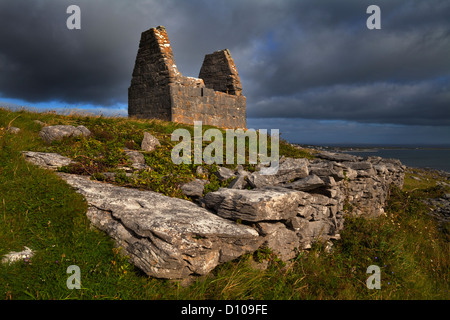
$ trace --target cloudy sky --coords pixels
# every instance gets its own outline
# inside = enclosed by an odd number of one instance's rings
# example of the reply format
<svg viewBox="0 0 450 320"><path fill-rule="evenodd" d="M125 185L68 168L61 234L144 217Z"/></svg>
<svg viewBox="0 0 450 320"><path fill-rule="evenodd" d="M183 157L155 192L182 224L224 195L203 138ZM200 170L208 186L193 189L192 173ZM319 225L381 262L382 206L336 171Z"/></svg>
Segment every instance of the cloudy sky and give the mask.
<svg viewBox="0 0 450 320"><path fill-rule="evenodd" d="M197 77L205 54L228 47L236 63L247 99L248 128L280 129L282 137L292 142L311 144L450 144L450 0L344 0L158 0L69 0L0 0L0 106L20 105L48 109L71 108L89 108L106 113L127 114L127 95L141 32L163 24L168 32L179 71L184 75ZM81 30L70 30L66 28L67 6L75 4L81 8ZM381 10L381 30L369 30L366 26L367 6L377 4Z"/></svg>

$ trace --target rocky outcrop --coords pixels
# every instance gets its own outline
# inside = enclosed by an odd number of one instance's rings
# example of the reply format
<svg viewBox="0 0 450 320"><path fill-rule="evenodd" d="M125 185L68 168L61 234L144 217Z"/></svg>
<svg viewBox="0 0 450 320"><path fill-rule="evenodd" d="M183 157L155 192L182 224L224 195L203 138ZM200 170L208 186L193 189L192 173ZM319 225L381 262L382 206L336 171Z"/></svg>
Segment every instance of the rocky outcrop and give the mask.
<svg viewBox="0 0 450 320"><path fill-rule="evenodd" d="M314 160L281 158L278 172L273 175L263 175L258 171L250 173L239 167L235 171L220 167L215 173L222 182L230 179L229 187L210 192L203 196L206 180L197 179L181 186L183 193L195 199L198 203L166 196L150 191L141 191L93 181L86 177L60 173L59 175L85 197L89 205L87 214L93 225L110 235L135 265L151 276L171 279L206 274L217 265L264 246L269 248L284 261L294 258L299 250L309 249L314 241L329 242L339 239L344 225L345 216L349 214L361 216L376 217L384 213L384 206L391 184L402 187L405 167L397 160L370 157L364 160L358 157L327 152L318 154ZM39 165L57 166L56 162L42 160ZM34 159L24 152L28 160ZM199 167L203 175L206 169Z"/></svg>
<svg viewBox="0 0 450 320"><path fill-rule="evenodd" d="M56 153L33 152L29 151L23 151L22 154L26 160L34 164L47 169L55 170L61 167L69 165L72 161L71 159L60 155Z"/></svg>
<svg viewBox="0 0 450 320"><path fill-rule="evenodd" d="M249 226L241 225L218 216L188 201L176 198L171 198L155 192L119 187L90 180L90 178L67 174L59 175L85 197L89 205L87 214L92 224L112 237L130 258L131 262L151 276L172 279L184 278L190 275L202 275L207 273L220 263L234 259L247 252L252 252L260 246L261 242L258 232Z"/></svg>
<svg viewBox="0 0 450 320"><path fill-rule="evenodd" d="M9 127L8 126L7 131L14 134L18 134L21 130L20 128L14 127Z"/></svg>
<svg viewBox="0 0 450 320"><path fill-rule="evenodd" d="M157 147L161 146L161 145L158 139L149 133L148 132L144 132L144 136L143 140L141 144L141 149L144 151L149 152L154 151Z"/></svg>
<svg viewBox="0 0 450 320"><path fill-rule="evenodd" d="M19 261L29 262L30 259L34 256L35 252L31 249L25 246L24 245L24 250L19 252L12 251L7 254L4 255L1 261L4 264L10 264Z"/></svg>
<svg viewBox="0 0 450 320"><path fill-rule="evenodd" d="M369 157L362 162L359 157L338 154L334 159L338 159L342 161L333 161L320 159L322 154L318 153L317 159L310 161L309 166L310 173L316 175L324 181L325 185L315 190L314 193L319 193L336 200L343 206L347 203L353 215L362 215L374 217L384 213L384 206L390 185L392 184L402 187L404 180L404 172L405 168L398 159L384 159L380 157ZM329 160L331 153L326 152L326 156ZM350 161L346 156L354 157Z"/></svg>
<svg viewBox="0 0 450 320"><path fill-rule="evenodd" d="M437 220L438 224L441 228L446 224L450 223L450 193L445 193L442 197L438 198L435 198L427 199L426 203L430 204L432 209L428 214Z"/></svg>
<svg viewBox="0 0 450 320"><path fill-rule="evenodd" d="M318 154L315 160L285 158L280 160L279 171L274 175L261 175L259 171L246 175L239 175L233 182L244 177L253 190L239 189L222 189L207 194L203 200L206 206L220 216L229 219L242 221L253 226L264 240L263 245L269 247L283 260L294 258L298 250L310 248L313 242L318 240L327 241L338 239L343 228L345 215L350 214L358 216L376 217L384 213L384 206L391 184L401 187L403 184L405 167L398 160L370 157L366 160L352 155L325 152Z"/></svg>
<svg viewBox="0 0 450 320"><path fill-rule="evenodd" d="M143 154L141 152L134 150L130 150L126 148L125 147L124 151L131 163L132 168L136 169L137 170L142 170L146 168L145 158Z"/></svg>
<svg viewBox="0 0 450 320"><path fill-rule="evenodd" d="M196 179L188 183L184 184L180 187L184 195L195 198L199 198L203 196L204 189L206 184L208 181L206 180Z"/></svg>
<svg viewBox="0 0 450 320"><path fill-rule="evenodd" d="M50 143L54 141L63 139L64 137L81 136L89 136L91 133L86 127L82 126L75 127L71 125L57 125L51 126L43 127L39 134L42 139L48 143Z"/></svg>
<svg viewBox="0 0 450 320"><path fill-rule="evenodd" d="M276 188L266 187L262 189L248 190L230 189L222 188L215 192L211 192L206 195L204 199L207 208L211 209L222 217L234 220L240 220L250 222L254 222L270 220L284 220L292 217L297 214L297 210L301 197L300 192L295 191L282 188Z"/></svg>

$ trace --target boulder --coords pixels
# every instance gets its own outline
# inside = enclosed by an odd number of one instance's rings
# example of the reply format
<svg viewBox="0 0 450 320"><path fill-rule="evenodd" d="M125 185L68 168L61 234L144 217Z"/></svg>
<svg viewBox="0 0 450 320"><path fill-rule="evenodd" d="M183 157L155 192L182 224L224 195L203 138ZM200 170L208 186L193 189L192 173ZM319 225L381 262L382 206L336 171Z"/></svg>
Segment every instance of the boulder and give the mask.
<svg viewBox="0 0 450 320"><path fill-rule="evenodd" d="M4 264L11 264L18 261L27 262L31 258L34 256L35 252L31 249L25 246L24 245L24 250L19 252L12 251L7 254L5 254L1 261Z"/></svg>
<svg viewBox="0 0 450 320"><path fill-rule="evenodd" d="M145 158L143 154L141 152L134 150L130 150L125 148L124 151L126 154L128 158L132 163L132 167L137 170L142 170L146 168L147 166L145 162Z"/></svg>
<svg viewBox="0 0 450 320"><path fill-rule="evenodd" d="M229 189L221 188L217 191L208 193L203 199L207 207L215 211L219 216L230 219L253 222L269 220L282 220L296 215L300 199L302 198L304 192L291 190L283 188L268 188L249 190Z"/></svg>
<svg viewBox="0 0 450 320"><path fill-rule="evenodd" d="M284 158L280 163L277 171L273 174L269 175L263 174L259 171L254 172L248 176L248 181L250 185L254 188L261 188L265 186L275 185L284 183L301 178L305 178L309 175L308 160L303 158L295 159L297 158Z"/></svg>
<svg viewBox="0 0 450 320"><path fill-rule="evenodd" d="M345 178L344 169L345 167L337 165L338 164L331 161L322 160L318 159L320 160L315 160L309 163L309 173L312 175L316 175L321 178L324 177L332 177L337 181L341 180Z"/></svg>
<svg viewBox="0 0 450 320"><path fill-rule="evenodd" d="M235 172L232 170L225 167L222 167L218 166L217 170L215 173L215 174L219 179L220 181L224 181L228 179L236 176Z"/></svg>
<svg viewBox="0 0 450 320"><path fill-rule="evenodd" d="M123 248L123 253L129 257L130 261L150 276L169 279L178 279L185 278L191 275L202 275L206 274L219 264L236 258L245 253L255 251L260 245L262 241L257 231L253 228L224 219L189 201L165 196L156 192L125 188L90 180L88 177L59 173L60 177L86 198L88 205L88 216L93 225L105 232L115 240L116 245Z"/></svg>
<svg viewBox="0 0 450 320"><path fill-rule="evenodd" d="M20 128L14 127L10 127L6 130L9 132L15 134L17 134L21 131Z"/></svg>
<svg viewBox="0 0 450 320"><path fill-rule="evenodd" d="M295 231L293 231L287 228L286 225L280 222L272 223L260 222L256 224L256 228L264 239L263 246L270 248L273 253L277 255L277 257L284 261L287 261L294 258L297 254L297 250L300 244L299 239Z"/></svg>
<svg viewBox="0 0 450 320"><path fill-rule="evenodd" d="M228 188L235 189L244 189L246 188L248 184L246 179L247 175L239 175L234 179L232 180L228 186Z"/></svg>
<svg viewBox="0 0 450 320"><path fill-rule="evenodd" d="M301 178L307 177L309 174L308 164L308 160L303 158L285 158L279 165L278 172L274 176L277 184L282 183Z"/></svg>
<svg viewBox="0 0 450 320"><path fill-rule="evenodd" d="M257 171L247 176L247 180L249 184L252 188L262 188L265 186L274 185L275 181L274 176L270 175L263 175L259 172Z"/></svg>
<svg viewBox="0 0 450 320"><path fill-rule="evenodd" d="M33 120L33 122L43 127L43 126L47 125L45 123L39 120Z"/></svg>
<svg viewBox="0 0 450 320"><path fill-rule="evenodd" d="M371 162L365 161L361 161L359 162L343 162L342 164L347 167L348 167L354 170L369 170L373 168L373 166Z"/></svg>
<svg viewBox="0 0 450 320"><path fill-rule="evenodd" d="M144 132L144 137L141 144L141 148L143 151L150 152L155 150L157 148L155 147L161 146L161 145L158 139L149 133L148 132Z"/></svg>
<svg viewBox="0 0 450 320"><path fill-rule="evenodd" d="M33 152L29 151L24 151L22 153L26 161L28 161L34 164L47 169L55 170L61 167L66 166L73 162L72 159L63 156L56 153Z"/></svg>
<svg viewBox="0 0 450 320"><path fill-rule="evenodd" d="M316 189L320 187L325 186L325 182L317 176L315 175L310 175L306 177L288 184L284 184L283 187L288 188L289 188L301 191L310 191Z"/></svg>
<svg viewBox="0 0 450 320"><path fill-rule="evenodd" d="M229 183L228 188L235 189L243 189L247 188L249 184L247 180L247 178L250 174L250 173L244 170L241 165L238 165L238 166L235 172L238 175Z"/></svg>
<svg viewBox="0 0 450 320"><path fill-rule="evenodd" d="M64 137L81 136L89 136L91 133L86 127L82 126L75 127L71 125L57 125L51 126L43 127L39 133L39 135L42 139L48 143L50 143L54 141L63 139Z"/></svg>
<svg viewBox="0 0 450 320"><path fill-rule="evenodd" d="M180 188L182 191L184 195L191 197L202 197L204 191L205 185L208 181L206 180L196 179L194 180L182 185Z"/></svg>
<svg viewBox="0 0 450 320"><path fill-rule="evenodd" d="M345 161L360 161L364 158L353 155L342 153L336 153L324 151L322 151L315 154L315 157L318 158L327 160L340 162Z"/></svg>
<svg viewBox="0 0 450 320"><path fill-rule="evenodd" d="M196 175L200 177L206 177L208 175L209 171L205 168L201 166L198 166L196 169Z"/></svg>
<svg viewBox="0 0 450 320"><path fill-rule="evenodd" d="M299 240L299 247L303 249L310 248L311 244L315 241L324 241L337 236L338 234L336 228L330 220L324 219L316 221L309 221L299 216L291 218L290 222Z"/></svg>

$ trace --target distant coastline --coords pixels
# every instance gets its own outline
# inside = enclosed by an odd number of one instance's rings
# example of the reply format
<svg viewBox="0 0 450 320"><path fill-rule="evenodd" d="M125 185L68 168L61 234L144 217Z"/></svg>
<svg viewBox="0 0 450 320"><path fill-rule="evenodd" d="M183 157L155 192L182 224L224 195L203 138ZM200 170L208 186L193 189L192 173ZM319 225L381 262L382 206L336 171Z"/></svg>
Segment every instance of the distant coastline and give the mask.
<svg viewBox="0 0 450 320"><path fill-rule="evenodd" d="M409 147L395 146L326 146L300 145L301 146L324 151L348 153L360 156L364 158L371 156L379 156L383 158L391 158L398 159L405 165L409 167L432 169L444 171L450 174L450 147L440 146Z"/></svg>

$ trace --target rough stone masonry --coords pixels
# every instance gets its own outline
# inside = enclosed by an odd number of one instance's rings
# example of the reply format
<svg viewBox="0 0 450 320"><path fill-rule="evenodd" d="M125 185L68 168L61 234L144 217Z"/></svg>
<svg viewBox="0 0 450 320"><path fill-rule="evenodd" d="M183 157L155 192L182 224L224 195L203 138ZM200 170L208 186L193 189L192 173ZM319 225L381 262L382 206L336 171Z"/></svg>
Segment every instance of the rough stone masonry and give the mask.
<svg viewBox="0 0 450 320"><path fill-rule="evenodd" d="M235 65L228 49L222 50L206 55L198 78L184 76L178 71L166 30L162 25L142 33L131 82L129 89L128 110L129 117L146 118L154 118L169 121L191 124L195 121L202 121L203 125L210 125L225 128L246 128L246 99L242 94L242 85Z"/></svg>

